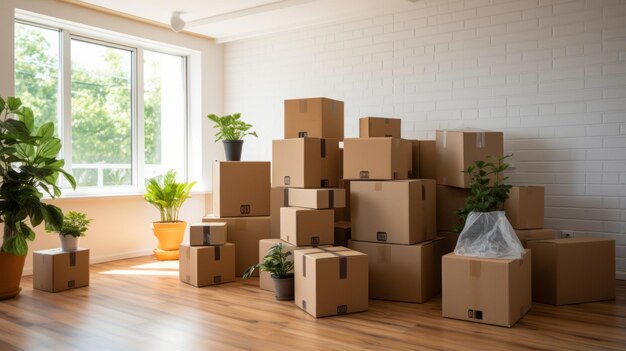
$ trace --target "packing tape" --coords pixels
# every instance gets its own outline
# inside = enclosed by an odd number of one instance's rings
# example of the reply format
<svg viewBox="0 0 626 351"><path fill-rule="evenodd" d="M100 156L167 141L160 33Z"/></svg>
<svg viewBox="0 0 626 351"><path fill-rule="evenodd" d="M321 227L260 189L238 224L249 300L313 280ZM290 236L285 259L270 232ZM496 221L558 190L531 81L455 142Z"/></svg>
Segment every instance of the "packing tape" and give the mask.
<svg viewBox="0 0 626 351"><path fill-rule="evenodd" d="M211 241L210 236L210 226L204 226L203 229L203 245L210 245Z"/></svg>
<svg viewBox="0 0 626 351"><path fill-rule="evenodd" d="M442 132L442 145L443 143L442 147L445 148L446 148L447 144L447 131L445 130L443 131Z"/></svg>
<svg viewBox="0 0 626 351"><path fill-rule="evenodd" d="M374 191L382 191L382 182L375 182L374 185Z"/></svg>
<svg viewBox="0 0 626 351"><path fill-rule="evenodd" d="M326 158L326 139L322 138L321 140L320 138L320 152L321 158Z"/></svg>
<svg viewBox="0 0 626 351"><path fill-rule="evenodd" d="M470 266L470 272L469 272L471 277L480 277L481 275L481 261L473 259L472 258L469 262Z"/></svg>
<svg viewBox="0 0 626 351"><path fill-rule="evenodd" d="M481 148L485 148L485 132L477 132L476 134L475 132L476 138L476 148L483 149Z"/></svg>
<svg viewBox="0 0 626 351"><path fill-rule="evenodd" d="M300 100L299 101L299 112L302 113L306 113L308 109L307 99L302 99Z"/></svg>
<svg viewBox="0 0 626 351"><path fill-rule="evenodd" d="M72 267L76 266L76 252L70 252L69 255L69 266Z"/></svg>
<svg viewBox="0 0 626 351"><path fill-rule="evenodd" d="M382 245L378 246L378 262L381 263L390 263L391 255L391 246L387 245Z"/></svg>
<svg viewBox="0 0 626 351"><path fill-rule="evenodd" d="M334 207L334 192L336 191L331 189L328 194L328 207L329 209L333 209Z"/></svg>
<svg viewBox="0 0 626 351"><path fill-rule="evenodd" d="M335 251L324 248L320 248L316 248L316 249L326 253L329 253L339 258L339 279L346 279L348 270L347 269L348 261L346 256L340 254L341 251L352 251L349 249L345 248L345 250ZM311 254L316 254L321 252L309 252L307 253L303 253L303 259L302 263L303 271L303 277L306 277L306 255Z"/></svg>
<svg viewBox="0 0 626 351"><path fill-rule="evenodd" d="M421 184L422 190L422 201L425 201L426 199L426 188L424 184L423 183Z"/></svg>
<svg viewBox="0 0 626 351"><path fill-rule="evenodd" d="M388 118L384 118L384 123L385 125L389 125L390 124L390 120L392 119Z"/></svg>
<svg viewBox="0 0 626 351"><path fill-rule="evenodd" d="M283 204L284 205L280 207L289 207L289 188L284 188Z"/></svg>
<svg viewBox="0 0 626 351"><path fill-rule="evenodd" d="M221 259L221 247L219 246L215 246L214 249L214 261L220 261Z"/></svg>
<svg viewBox="0 0 626 351"><path fill-rule="evenodd" d="M471 259L469 263L470 263L470 286L471 308L477 310L482 310L480 294L481 290L481 279L479 279L481 275L481 261L475 259ZM480 319L483 319L482 315ZM473 317L476 319L476 316Z"/></svg>

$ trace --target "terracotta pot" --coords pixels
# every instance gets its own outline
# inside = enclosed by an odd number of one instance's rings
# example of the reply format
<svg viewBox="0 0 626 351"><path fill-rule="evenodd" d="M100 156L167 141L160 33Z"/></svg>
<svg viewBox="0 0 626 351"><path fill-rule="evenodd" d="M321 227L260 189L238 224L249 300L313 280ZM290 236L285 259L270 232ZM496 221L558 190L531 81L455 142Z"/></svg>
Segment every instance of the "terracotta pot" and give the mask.
<svg viewBox="0 0 626 351"><path fill-rule="evenodd" d="M71 235L63 235L59 234L59 235L61 246L62 251L76 251L78 248L79 237L75 237Z"/></svg>
<svg viewBox="0 0 626 351"><path fill-rule="evenodd" d="M163 260L168 259L174 260L178 258L178 254L179 246L182 242L187 223L183 221L177 222L152 222L152 229L154 234L157 239L157 250L155 250L155 254L157 254L157 259ZM170 252L170 254L160 255L156 253L161 251ZM173 251L177 251L174 255Z"/></svg>
<svg viewBox="0 0 626 351"><path fill-rule="evenodd" d="M0 252L0 300L9 299L18 295L21 290L20 285L26 255L18 256L3 252Z"/></svg>
<svg viewBox="0 0 626 351"><path fill-rule="evenodd" d="M287 300L294 300L294 277L292 273L288 277L282 278L277 277L279 276L273 275L271 276L275 289L275 296L276 300L286 301Z"/></svg>

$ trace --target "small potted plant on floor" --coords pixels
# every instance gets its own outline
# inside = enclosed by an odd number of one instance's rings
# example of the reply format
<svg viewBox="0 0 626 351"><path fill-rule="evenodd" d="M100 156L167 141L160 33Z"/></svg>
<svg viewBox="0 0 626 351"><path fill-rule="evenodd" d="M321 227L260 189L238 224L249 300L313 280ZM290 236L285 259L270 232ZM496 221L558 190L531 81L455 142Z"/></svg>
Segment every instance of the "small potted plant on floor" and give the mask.
<svg viewBox="0 0 626 351"><path fill-rule="evenodd" d="M292 252L284 252L282 242L271 247L268 251L262 262L249 267L243 274L243 278L249 278L256 268L257 269L270 273L275 289L276 294L275 296L277 300L294 300L294 276L293 274L294 262L288 258L292 255Z"/></svg>
<svg viewBox="0 0 626 351"><path fill-rule="evenodd" d="M83 212L69 211L64 217L62 226L59 230L50 226L46 226L46 231L50 233L58 233L63 251L76 251L78 247L79 238L86 235L85 234L91 222Z"/></svg>
<svg viewBox="0 0 626 351"><path fill-rule="evenodd" d="M250 130L253 126L242 121L240 113L234 113L236 114L219 117L214 114L207 115L208 119L215 123L214 128L218 129L215 142L222 140L224 146L226 161L240 161L243 143L243 138L248 135L258 137L256 132L250 132Z"/></svg>
<svg viewBox="0 0 626 351"><path fill-rule="evenodd" d="M160 221L152 223L152 229L154 234L158 241L156 250L154 250L157 259L162 260L175 260L179 258L179 246L182 241L186 226L186 222L179 220L179 211L183 204L190 196L190 190L196 183L177 182L175 170L170 170L165 174L149 179L144 199L158 209L160 214Z"/></svg>

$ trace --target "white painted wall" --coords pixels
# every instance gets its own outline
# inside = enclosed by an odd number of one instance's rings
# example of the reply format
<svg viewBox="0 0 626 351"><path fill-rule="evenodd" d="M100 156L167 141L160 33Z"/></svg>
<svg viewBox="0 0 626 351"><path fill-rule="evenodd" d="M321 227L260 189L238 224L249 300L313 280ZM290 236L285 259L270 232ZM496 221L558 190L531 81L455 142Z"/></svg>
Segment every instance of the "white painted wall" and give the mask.
<svg viewBox="0 0 626 351"><path fill-rule="evenodd" d="M545 185L546 191L546 227L577 230L576 235L606 236L616 239L618 276L626 280L626 2L622 0L422 0L415 3L415 11L382 14L373 17L225 44L224 49L224 113L239 112L258 129L260 139L248 139L245 151L248 158L266 160L271 159L271 139L282 138L284 98L325 96L345 101L346 136L358 136L357 119L362 116L401 116L405 138L433 138L437 128L478 127L505 131L505 151L514 153L512 183Z"/></svg>

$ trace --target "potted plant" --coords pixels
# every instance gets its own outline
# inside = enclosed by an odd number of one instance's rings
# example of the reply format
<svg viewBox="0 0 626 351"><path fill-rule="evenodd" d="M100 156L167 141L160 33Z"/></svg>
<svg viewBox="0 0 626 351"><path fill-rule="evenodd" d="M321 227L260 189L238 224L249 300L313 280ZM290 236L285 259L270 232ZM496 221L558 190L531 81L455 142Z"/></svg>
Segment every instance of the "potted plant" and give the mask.
<svg viewBox="0 0 626 351"><path fill-rule="evenodd" d="M165 174L149 179L144 198L148 203L153 205L160 211L160 221L152 223L152 229L154 234L157 239L157 247L154 251L157 259L162 260L175 260L179 258L178 252L179 246L182 241L186 226L186 222L179 220L179 211L183 204L190 196L190 191L196 182L186 183L176 182L176 170L170 170Z"/></svg>
<svg viewBox="0 0 626 351"><path fill-rule="evenodd" d="M275 289L275 298L278 300L294 300L294 277L293 273L294 261L289 259L293 252L284 252L282 242L271 247L268 251L262 262L249 267L243 274L243 278L249 278L256 268L257 269L270 273Z"/></svg>
<svg viewBox="0 0 626 351"><path fill-rule="evenodd" d="M64 216L63 223L60 229L54 228L50 226L46 226L46 231L50 233L58 233L61 244L62 251L76 251L78 248L78 242L80 237L84 236L91 222L83 212L70 211Z"/></svg>
<svg viewBox="0 0 626 351"><path fill-rule="evenodd" d="M32 228L44 223L52 228L61 228L63 221L63 213L58 207L42 202L44 192L53 198L60 196L61 192L56 184L60 174L64 176L72 187L75 188L75 179L63 169L64 161L56 158L62 146L60 139L54 137L54 123L45 123L36 129L32 110L24 106L19 98L10 97L5 100L0 97L0 223L4 224L2 245L0 251L0 299L12 298L21 292L19 285L28 248L27 242L35 239L35 233Z"/></svg>
<svg viewBox="0 0 626 351"><path fill-rule="evenodd" d="M215 142L222 140L224 145L226 160L229 161L240 161L243 143L243 138L248 135L257 136L256 132L251 132L249 131L253 126L242 121L240 113L234 113L236 114L219 117L214 114L208 114L208 119L215 123L214 128L219 129L217 133Z"/></svg>

